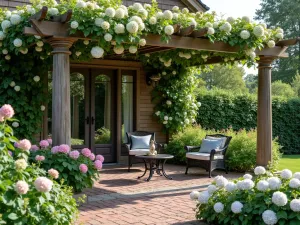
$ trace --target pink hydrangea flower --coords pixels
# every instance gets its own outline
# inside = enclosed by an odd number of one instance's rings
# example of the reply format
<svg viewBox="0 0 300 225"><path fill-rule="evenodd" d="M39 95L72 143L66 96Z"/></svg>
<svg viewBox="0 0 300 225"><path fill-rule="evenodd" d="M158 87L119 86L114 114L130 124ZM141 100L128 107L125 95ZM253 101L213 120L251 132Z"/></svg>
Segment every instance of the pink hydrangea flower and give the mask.
<svg viewBox="0 0 300 225"><path fill-rule="evenodd" d="M75 150L73 152L72 150L69 154L70 157L74 159L78 159L79 155L80 155L79 151Z"/></svg>
<svg viewBox="0 0 300 225"><path fill-rule="evenodd" d="M45 160L45 157L43 156L37 155L35 158L36 161L40 161L40 162Z"/></svg>
<svg viewBox="0 0 300 225"><path fill-rule="evenodd" d="M4 122L4 115L3 117L1 113L0 115L0 122Z"/></svg>
<svg viewBox="0 0 300 225"><path fill-rule="evenodd" d="M27 193L29 189L29 185L24 181L18 181L15 186L15 190L18 194L22 195Z"/></svg>
<svg viewBox="0 0 300 225"><path fill-rule="evenodd" d="M103 165L101 161L100 160L96 160L94 163L95 168L98 170L102 169L102 165Z"/></svg>
<svg viewBox="0 0 300 225"><path fill-rule="evenodd" d="M4 119L8 119L12 118L15 113L14 110L11 105L7 104L3 105L0 109L0 113L3 118L4 116Z"/></svg>
<svg viewBox="0 0 300 225"><path fill-rule="evenodd" d="M8 151L9 155L12 156L13 156L13 153L10 151Z"/></svg>
<svg viewBox="0 0 300 225"><path fill-rule="evenodd" d="M91 150L87 148L85 148L81 150L81 152L85 157L89 157L91 153Z"/></svg>
<svg viewBox="0 0 300 225"><path fill-rule="evenodd" d="M79 168L82 173L87 173L88 169L87 165L83 164L80 164Z"/></svg>
<svg viewBox="0 0 300 225"><path fill-rule="evenodd" d="M58 152L62 153L67 154L70 152L70 147L68 145L64 144L60 145L58 148Z"/></svg>
<svg viewBox="0 0 300 225"><path fill-rule="evenodd" d="M15 148L18 148L18 142L15 142L14 145Z"/></svg>
<svg viewBox="0 0 300 225"><path fill-rule="evenodd" d="M31 144L29 140L25 139L22 139L24 140L19 141L18 146L18 148L23 149L21 150L27 151L31 149Z"/></svg>
<svg viewBox="0 0 300 225"><path fill-rule="evenodd" d="M48 173L52 178L57 179L59 176L59 172L56 170L52 168L48 170Z"/></svg>
<svg viewBox="0 0 300 225"><path fill-rule="evenodd" d="M52 144L52 139L50 138L48 138L47 141L51 146Z"/></svg>
<svg viewBox="0 0 300 225"><path fill-rule="evenodd" d="M32 145L30 150L32 151L36 151L40 149L39 148L37 145Z"/></svg>
<svg viewBox="0 0 300 225"><path fill-rule="evenodd" d="M45 177L39 177L35 180L34 185L35 187L38 191L43 192L47 192L51 191L53 184L53 182L49 179Z"/></svg>
<svg viewBox="0 0 300 225"><path fill-rule="evenodd" d="M54 146L53 148L52 146L51 153L54 154L58 153L59 146Z"/></svg>
<svg viewBox="0 0 300 225"><path fill-rule="evenodd" d="M42 140L42 142L41 140L39 144L41 148L45 148L49 146L49 142L46 140Z"/></svg>
<svg viewBox="0 0 300 225"><path fill-rule="evenodd" d="M96 160L98 160L102 162L103 164L104 160L104 157L101 155L97 155L96 158Z"/></svg>
<svg viewBox="0 0 300 225"><path fill-rule="evenodd" d="M90 160L94 161L95 159L95 154L91 153L89 157L90 159Z"/></svg>

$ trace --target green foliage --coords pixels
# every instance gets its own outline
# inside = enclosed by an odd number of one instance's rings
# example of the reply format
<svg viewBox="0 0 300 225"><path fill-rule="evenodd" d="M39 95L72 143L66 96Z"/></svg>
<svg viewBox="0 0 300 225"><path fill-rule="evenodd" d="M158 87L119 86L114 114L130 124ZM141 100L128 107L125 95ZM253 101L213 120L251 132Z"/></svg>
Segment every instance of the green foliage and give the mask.
<svg viewBox="0 0 300 225"><path fill-rule="evenodd" d="M291 84L292 87L297 96L300 97L300 75L298 70L294 78L293 79L292 83Z"/></svg>
<svg viewBox="0 0 300 225"><path fill-rule="evenodd" d="M98 129L95 135L95 144L109 144L111 141L111 136L110 129L108 129L104 127L99 129Z"/></svg>
<svg viewBox="0 0 300 225"><path fill-rule="evenodd" d="M280 80L279 80L272 83L272 87L271 88L273 97L274 96L281 96L286 98L290 98L295 97L297 96L293 89L292 89L291 85L284 83Z"/></svg>
<svg viewBox="0 0 300 225"><path fill-rule="evenodd" d="M201 109L198 113L197 122L203 127L207 129L214 129L219 130L226 129L231 126L236 131L243 129L250 130L256 128L257 120L257 103L256 96L247 94L245 95L233 95L233 93L219 90L214 91L204 92L199 94L198 99L201 103ZM296 153L300 153L300 141L298 136L300 128L298 120L299 121L300 100L296 98L292 99L280 98L273 98L272 106L273 112L273 138L277 137L279 142L282 147L282 151L287 154Z"/></svg>
<svg viewBox="0 0 300 225"><path fill-rule="evenodd" d="M184 132L180 132L172 136L170 143L166 146L166 152L175 156L173 162L180 164L185 164L186 159L185 157L186 151L184 150L184 146L201 146L202 140L208 134L222 133L228 136L233 136L226 154L228 158L227 163L228 168L233 171L240 171L240 172L252 170L256 164L256 130L245 131L247 130L241 130L236 132L231 129L224 130L220 131L210 130L205 130L198 126L192 127L186 128ZM275 139L273 142L273 164L276 165L279 160L280 156L279 150L280 146Z"/></svg>
<svg viewBox="0 0 300 225"><path fill-rule="evenodd" d="M244 79L246 86L248 89L250 93L255 93L257 92L258 84L258 76L253 74L248 74Z"/></svg>
<svg viewBox="0 0 300 225"><path fill-rule="evenodd" d="M78 213L77 205L75 200L72 196L73 194L71 188L62 183L58 183L52 179L53 184L52 189L48 192L39 192L34 185L35 180L39 177L47 177L46 172L35 165L29 165L24 169L16 169L15 160L10 156L8 151L12 151L16 159L27 159L29 152L19 149L15 149L13 145L14 142L19 141L14 136L12 128L5 122L13 122L11 121L6 121L3 123L0 122L0 195L0 224L16 224L25 225L30 224L34 225L47 224L52 224L65 225L74 223L77 217ZM17 193L15 188L17 181L24 181L28 184L29 188L28 192L21 194Z"/></svg>

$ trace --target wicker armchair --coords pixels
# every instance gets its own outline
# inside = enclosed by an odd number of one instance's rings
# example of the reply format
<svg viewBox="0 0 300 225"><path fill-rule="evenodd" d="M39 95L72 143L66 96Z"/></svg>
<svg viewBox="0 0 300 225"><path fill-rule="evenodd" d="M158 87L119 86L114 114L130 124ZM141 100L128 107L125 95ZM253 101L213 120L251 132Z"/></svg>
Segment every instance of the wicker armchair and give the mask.
<svg viewBox="0 0 300 225"><path fill-rule="evenodd" d="M185 175L186 173L187 175L189 167L200 167L206 169L209 173L209 178L211 178L211 173L216 169L222 169L226 171L226 175L228 173L226 165L226 152L227 150L232 137L231 136L227 136L220 134L215 134L213 135L206 135L206 138L226 138L224 144L218 149L212 149L210 153L200 153L199 150L201 146L185 146L185 150L187 151L186 156L186 162L187 162Z"/></svg>
<svg viewBox="0 0 300 225"><path fill-rule="evenodd" d="M131 168L133 163L136 163L143 162L138 160L134 157L137 155L146 155L149 151L149 149L131 149L132 144L131 139L131 137L132 135L137 136L142 136L151 135L151 140L153 140L155 141L155 134L154 132L140 131L137 131L133 132L126 132L128 143L123 144L125 152L125 156L126 154L128 157L128 172L130 172L130 168ZM159 153L161 146L162 145L158 144L155 142L157 152Z"/></svg>

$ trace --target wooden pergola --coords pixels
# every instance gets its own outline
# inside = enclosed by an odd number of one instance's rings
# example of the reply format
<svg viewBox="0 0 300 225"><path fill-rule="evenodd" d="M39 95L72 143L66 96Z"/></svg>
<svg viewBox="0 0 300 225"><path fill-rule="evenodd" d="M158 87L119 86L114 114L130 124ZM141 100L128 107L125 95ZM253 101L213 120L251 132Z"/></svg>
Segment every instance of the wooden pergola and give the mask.
<svg viewBox="0 0 300 225"><path fill-rule="evenodd" d="M47 7L43 7L41 11L30 18L31 27L24 27L24 34L29 35L39 35L52 46L53 64L53 83L52 106L52 130L55 131L52 136L54 145L65 144L70 145L71 139L70 87L70 61L69 56L71 53L69 50L73 43L80 39L92 40L79 32L73 35L69 35L69 22L72 16L72 11L70 10L66 13L62 15L51 17L50 21L44 21L47 14ZM272 157L272 111L271 88L271 65L274 60L284 57L288 57L286 51L289 46L297 44L299 38L295 39L279 41L274 48L265 48L255 53L261 58L258 62L258 101L257 124L257 165L267 166ZM168 43L162 42L160 35L152 34L145 37L147 45L139 49L140 54L152 53L166 51L178 48L183 49L231 53L236 53L240 51L240 47L234 47L222 42L211 43L205 36L207 30L206 28L195 30L194 26L183 28L179 25L174 25L174 33ZM222 58L217 56L207 60L204 64L212 64L222 62ZM111 59L119 59L120 56L112 54L107 57Z"/></svg>

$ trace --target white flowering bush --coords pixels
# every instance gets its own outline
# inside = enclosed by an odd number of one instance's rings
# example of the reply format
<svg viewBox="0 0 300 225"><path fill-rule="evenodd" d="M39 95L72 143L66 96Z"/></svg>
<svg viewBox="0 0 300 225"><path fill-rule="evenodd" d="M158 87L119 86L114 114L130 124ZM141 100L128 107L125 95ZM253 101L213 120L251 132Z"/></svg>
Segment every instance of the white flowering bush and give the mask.
<svg viewBox="0 0 300 225"><path fill-rule="evenodd" d="M196 216L199 220L203 220L211 224L230 224L234 225L245 224L265 224L269 225L282 224L299 224L300 218L300 191L299 187L300 183L299 177L299 173L292 174L290 170L287 169L278 174L271 171L266 171L264 167L259 166L254 169L254 175L246 174L242 177L228 182L227 179L221 176L217 176L214 180L212 184L208 186L207 190L201 192L193 191L189 197L197 202Z"/></svg>
<svg viewBox="0 0 300 225"><path fill-rule="evenodd" d="M48 172L39 168L38 166L29 164L27 160L31 143L27 139L19 140L15 138L13 130L8 123L17 121L12 118L16 112L11 106L6 104L0 107L0 159L1 163L0 168L0 224L30 224L34 225L45 224L74 224L78 214L77 204L73 196L72 189L62 183L55 182L59 174L55 169L48 170Z"/></svg>

